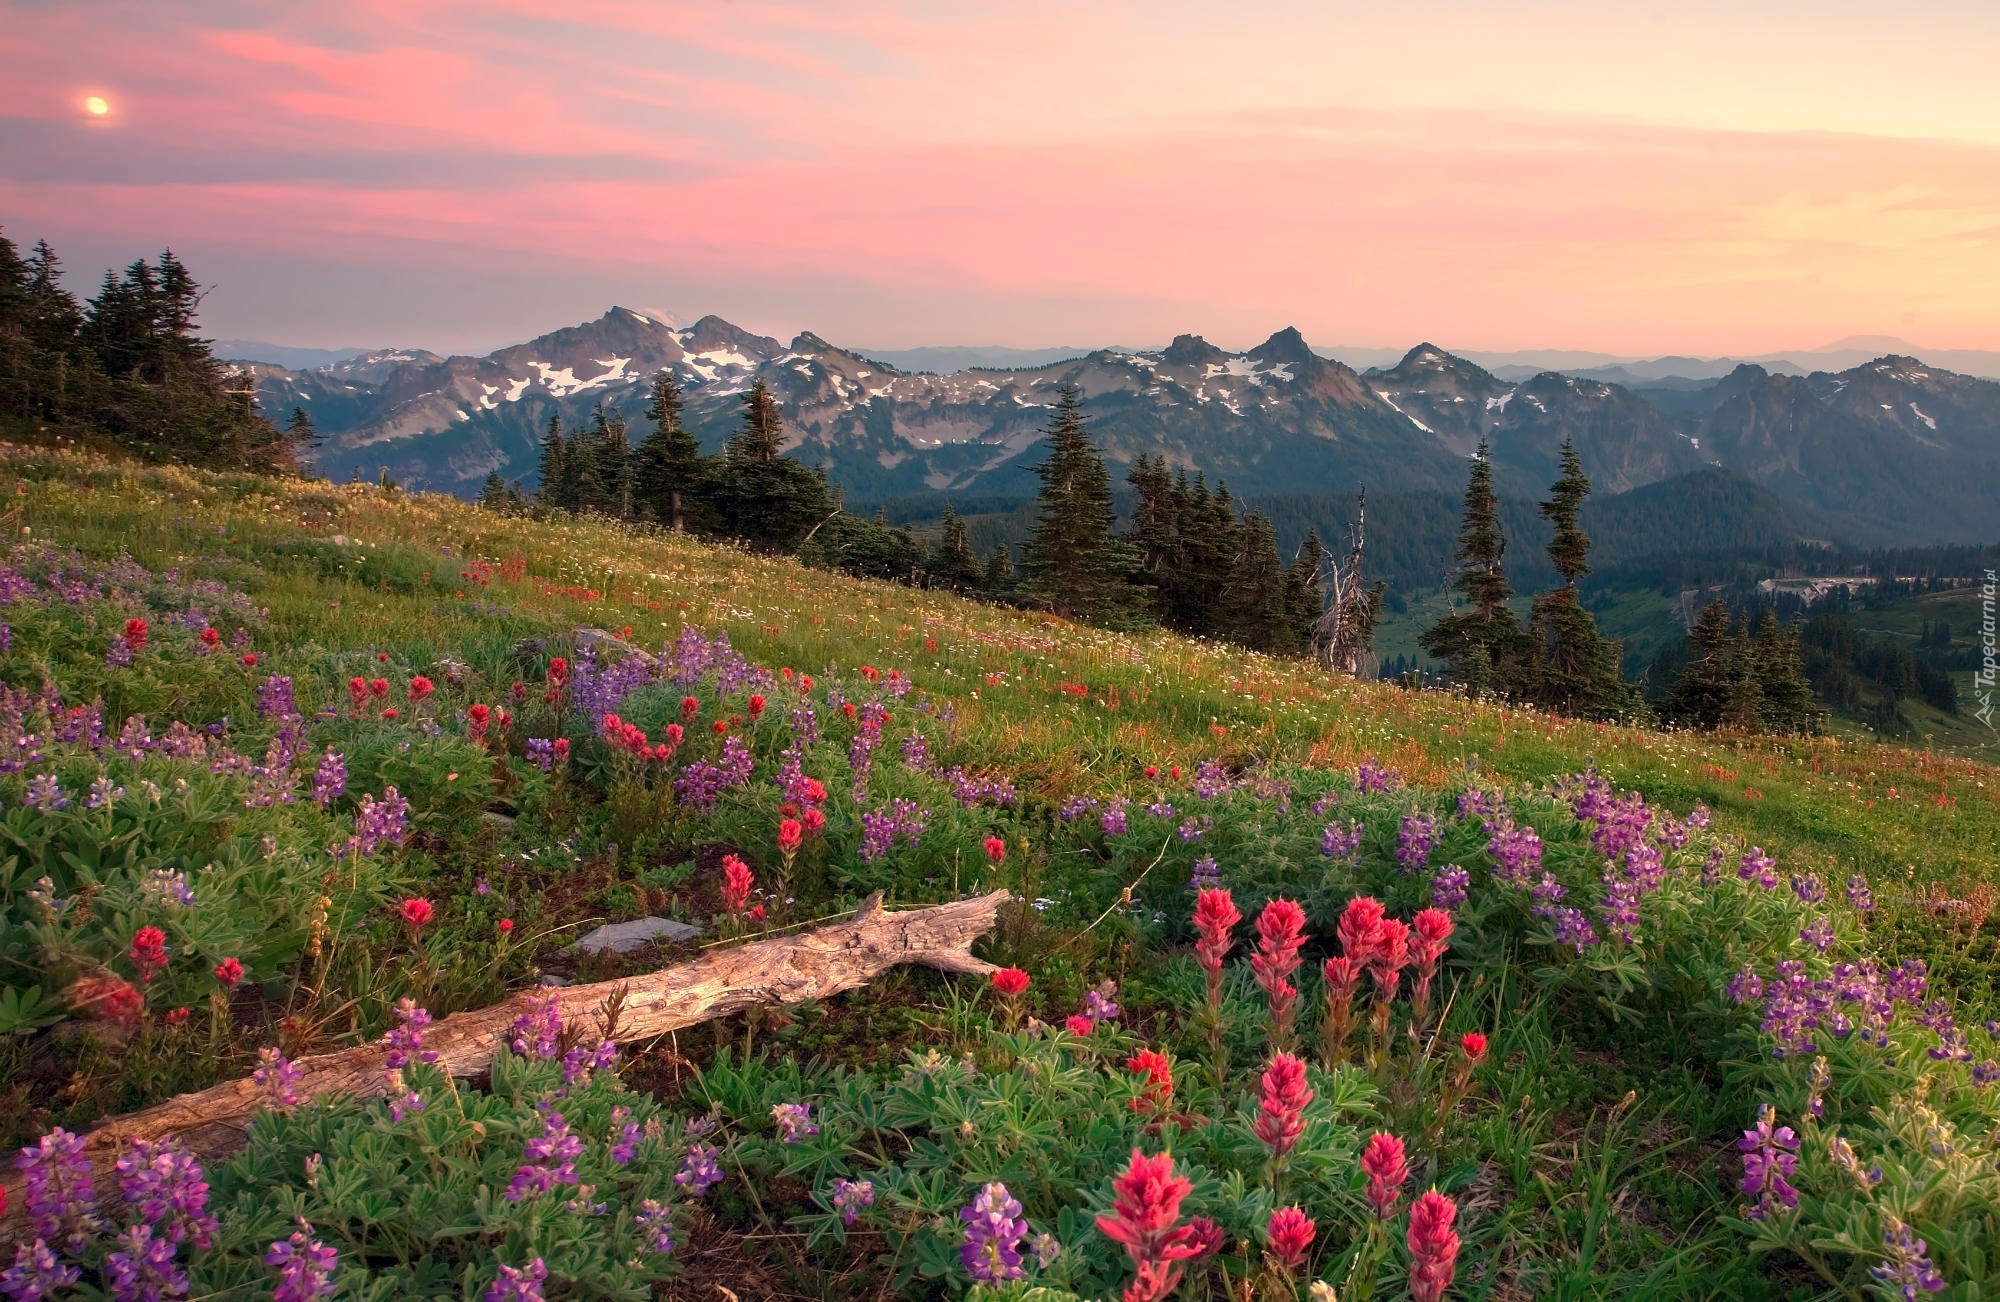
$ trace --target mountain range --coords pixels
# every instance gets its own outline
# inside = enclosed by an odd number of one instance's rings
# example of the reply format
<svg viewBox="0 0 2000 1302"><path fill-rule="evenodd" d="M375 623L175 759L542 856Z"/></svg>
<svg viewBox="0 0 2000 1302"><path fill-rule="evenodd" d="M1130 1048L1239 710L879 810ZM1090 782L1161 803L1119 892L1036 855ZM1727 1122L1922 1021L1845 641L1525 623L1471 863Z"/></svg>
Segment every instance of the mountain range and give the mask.
<svg viewBox="0 0 2000 1302"><path fill-rule="evenodd" d="M1503 494L1537 496L1553 476L1559 444L1571 436L1600 494L1619 494L1721 469L1792 505L1803 526L1851 541L1962 542L2000 537L2000 383L1942 369L1893 351L1845 368L1796 374L1743 362L1718 379L1625 373L1628 383L1551 369L1512 377L1427 343L1365 372L1318 354L1290 327L1245 351L1229 352L1188 333L1159 349L1102 349L1058 360L1032 354L1000 367L913 371L803 333L786 343L709 316L683 327L652 313L616 307L595 319L475 358L401 349L371 352L303 369L247 361L266 412L281 420L297 405L325 437L319 465L334 478L386 469L403 483L469 495L491 472L531 482L548 417L580 423L599 402L627 413L639 438L650 376L671 368L684 389L688 422L707 448L719 447L738 420L742 392L760 375L779 401L795 456L823 465L853 503L931 495L1016 500L1034 491L1035 447L1059 386L1077 387L1096 439L1115 463L1149 454L1226 481L1239 496L1460 490L1466 456L1486 437ZM922 350L928 363L951 364L956 350Z"/></svg>

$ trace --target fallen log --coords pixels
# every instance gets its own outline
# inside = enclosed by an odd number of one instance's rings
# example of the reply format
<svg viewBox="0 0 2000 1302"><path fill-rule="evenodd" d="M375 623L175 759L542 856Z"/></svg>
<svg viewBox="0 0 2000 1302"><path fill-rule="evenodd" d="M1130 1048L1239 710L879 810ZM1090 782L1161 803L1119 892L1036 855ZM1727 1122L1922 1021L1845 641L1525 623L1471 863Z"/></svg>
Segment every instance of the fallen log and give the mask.
<svg viewBox="0 0 2000 1302"><path fill-rule="evenodd" d="M858 988L896 965L915 964L954 973L986 975L996 968L970 954L971 943L992 928L1009 892L1003 889L982 897L891 914L884 909L880 892L870 896L852 918L802 933L715 950L691 962L629 979L522 992L497 1005L444 1017L426 1029L424 1047L437 1053L437 1065L457 1078L485 1072L518 1016L552 993L564 1022L596 1027L607 1000L619 1001L609 1037L621 1044L645 1040L756 1006L793 1004ZM251 1119L265 1105L266 1093L247 1077L169 1100L154 1107L103 1122L85 1136L101 1195L110 1189L112 1163L131 1141L174 1136L206 1164L241 1147ZM294 1088L300 1099L336 1094L373 1098L387 1094L386 1046L379 1042L297 1059L303 1075ZM25 1230L17 1179L9 1178L0 1244Z"/></svg>

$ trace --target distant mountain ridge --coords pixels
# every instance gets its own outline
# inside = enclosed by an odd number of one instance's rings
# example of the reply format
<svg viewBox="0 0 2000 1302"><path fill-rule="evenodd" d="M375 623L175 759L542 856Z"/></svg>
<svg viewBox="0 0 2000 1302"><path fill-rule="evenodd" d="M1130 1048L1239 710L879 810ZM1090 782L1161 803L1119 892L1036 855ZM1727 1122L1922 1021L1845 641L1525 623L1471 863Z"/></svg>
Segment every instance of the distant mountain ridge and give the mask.
<svg viewBox="0 0 2000 1302"><path fill-rule="evenodd" d="M761 376L780 402L794 455L823 466L853 501L935 494L1023 497L1034 489L1035 447L1058 387L1076 386L1099 443L1117 464L1150 454L1227 483L1240 496L1307 493L1459 491L1467 454L1488 438L1502 493L1533 497L1549 483L1562 440L1572 437L1600 494L1624 493L1720 466L1825 519L1852 519L1861 533L1887 530L1915 541L1976 541L2000 536L2000 385L1890 353L1842 371L1792 375L1745 363L1712 383L1636 387L1551 371L1511 379L1434 345L1418 344L1393 364L1360 371L1319 354L1291 327L1240 353L1186 333L1159 350L1099 349L1071 358L992 368L916 373L802 332L786 344L708 315L683 328L658 314L616 307L599 318L477 357L389 349L303 370L251 365L264 407L277 417L303 406L326 439L320 465L335 477L387 468L399 481L469 495L489 473L530 481L550 415L575 425L600 401L638 420L654 372L671 369L684 388L689 425L709 448L718 447L737 422L742 392Z"/></svg>

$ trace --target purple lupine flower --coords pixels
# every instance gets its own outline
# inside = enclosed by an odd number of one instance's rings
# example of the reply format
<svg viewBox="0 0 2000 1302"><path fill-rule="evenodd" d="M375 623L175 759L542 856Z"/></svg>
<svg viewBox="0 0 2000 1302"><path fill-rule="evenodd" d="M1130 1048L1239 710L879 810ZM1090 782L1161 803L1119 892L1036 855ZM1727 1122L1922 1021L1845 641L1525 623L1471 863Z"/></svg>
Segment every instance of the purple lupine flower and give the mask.
<svg viewBox="0 0 2000 1302"><path fill-rule="evenodd" d="M1832 1081L1831 1069L1826 1058L1821 1056L1815 1058L1808 1072L1808 1088L1807 1113L1816 1120L1824 1117L1824 1095Z"/></svg>
<svg viewBox="0 0 2000 1302"><path fill-rule="evenodd" d="M1175 811L1172 804L1163 799L1158 799L1145 807L1147 813L1152 817L1164 820L1171 819L1174 815Z"/></svg>
<svg viewBox="0 0 2000 1302"><path fill-rule="evenodd" d="M347 767L343 756L329 747L321 758L315 772L312 785L312 798L323 810L344 793L347 780Z"/></svg>
<svg viewBox="0 0 2000 1302"><path fill-rule="evenodd" d="M259 1050L259 1066L252 1074L253 1082L265 1093L265 1106L280 1109L296 1107L300 1101L294 1087L303 1076L303 1069L293 1063L276 1047L266 1047Z"/></svg>
<svg viewBox="0 0 2000 1302"><path fill-rule="evenodd" d="M704 1196L708 1189L723 1179L716 1148L704 1141L690 1144L684 1155L682 1167L674 1177L674 1182L687 1190L689 1196L697 1198Z"/></svg>
<svg viewBox="0 0 2000 1302"><path fill-rule="evenodd" d="M1543 844L1537 832L1531 827L1516 824L1512 818L1504 814L1497 820L1488 824L1488 852L1493 861L1492 875L1495 880L1519 888L1528 887L1541 871Z"/></svg>
<svg viewBox="0 0 2000 1302"><path fill-rule="evenodd" d="M1640 892L1636 883L1622 878L1617 878L1607 883L1601 911L1606 932L1626 944L1635 944L1640 920Z"/></svg>
<svg viewBox="0 0 2000 1302"><path fill-rule="evenodd" d="M1115 1000L1117 982L1107 979L1085 994L1083 1012L1094 1024L1118 1020L1122 1010Z"/></svg>
<svg viewBox="0 0 2000 1302"><path fill-rule="evenodd" d="M855 1223L863 1210L874 1203L875 1193L872 1182L867 1180L851 1181L844 1178L837 1178L830 1201L833 1210L840 1214L844 1224L850 1227Z"/></svg>
<svg viewBox="0 0 2000 1302"><path fill-rule="evenodd" d="M393 785L386 788L379 802L364 793L355 815L355 832L344 848L346 855L358 857L371 857L384 845L403 846L407 833L409 804Z"/></svg>
<svg viewBox="0 0 2000 1302"><path fill-rule="evenodd" d="M613 1108L610 1121L618 1129L616 1138L609 1147L609 1157L615 1165L626 1165L632 1161L643 1136L643 1128L631 1120L632 1114L630 1108L620 1105Z"/></svg>
<svg viewBox="0 0 2000 1302"><path fill-rule="evenodd" d="M1121 800L1103 811L1100 820L1101 829L1106 836L1117 836L1124 835L1128 828L1128 821L1125 804Z"/></svg>
<svg viewBox="0 0 2000 1302"><path fill-rule="evenodd" d="M1467 870L1455 864L1449 864L1438 870L1433 876L1431 902L1433 906L1449 911L1464 903L1468 896L1469 874Z"/></svg>
<svg viewBox="0 0 2000 1302"><path fill-rule="evenodd" d="M1720 883L1722 870L1726 860L1726 852L1722 846L1714 846L1705 857L1700 876L1701 884L1706 887L1714 887Z"/></svg>
<svg viewBox="0 0 2000 1302"><path fill-rule="evenodd" d="M906 767L915 771L928 773L932 767L928 751L928 742L921 733L913 731L905 737L901 745L901 751L903 762Z"/></svg>
<svg viewBox="0 0 2000 1302"><path fill-rule="evenodd" d="M1779 880L1774 860L1758 847L1753 846L1743 854L1738 871L1739 880L1754 882L1765 889L1775 889Z"/></svg>
<svg viewBox="0 0 2000 1302"><path fill-rule="evenodd" d="M639 1230L647 1250L658 1255L671 1255L674 1249L672 1229L671 1209L664 1203L655 1199L645 1199L640 1206L640 1211L633 1219Z"/></svg>
<svg viewBox="0 0 2000 1302"><path fill-rule="evenodd" d="M1763 981L1749 964L1745 964L1724 986L1725 996L1739 1006L1748 1002L1760 1000L1763 996Z"/></svg>
<svg viewBox="0 0 2000 1302"><path fill-rule="evenodd" d="M1827 892L1824 885L1817 874L1791 874L1790 885L1793 892L1800 901L1809 904L1816 904L1825 900Z"/></svg>
<svg viewBox="0 0 2000 1302"><path fill-rule="evenodd" d="M39 773L28 782L22 801L24 805L50 812L67 809L69 802L53 773Z"/></svg>
<svg viewBox="0 0 2000 1302"><path fill-rule="evenodd" d="M778 1131L781 1142L788 1144L796 1143L811 1135L819 1134L819 1128L811 1117L811 1104L787 1102L774 1105L770 1112Z"/></svg>
<svg viewBox="0 0 2000 1302"><path fill-rule="evenodd" d="M1971 1069L1971 1078L1974 1084L1984 1086L1989 1085L2000 1079L2000 1064L1991 1059L1987 1059L1973 1065Z"/></svg>
<svg viewBox="0 0 2000 1302"><path fill-rule="evenodd" d="M1643 895L1659 888L1665 881L1664 857L1659 848L1642 840L1627 847L1623 863L1623 876Z"/></svg>
<svg viewBox="0 0 2000 1302"><path fill-rule="evenodd" d="M190 887L183 872L175 870L153 869L148 872L142 884L142 889L148 897L163 907L194 908L199 901Z"/></svg>
<svg viewBox="0 0 2000 1302"><path fill-rule="evenodd" d="M555 1058L563 1028L558 996L552 991L529 997L527 1010L517 1016L510 1029L510 1045L516 1054L532 1059L547 1060Z"/></svg>
<svg viewBox="0 0 2000 1302"><path fill-rule="evenodd" d="M1044 1232L1036 1235L1029 1241L1029 1246L1035 1257L1037 1268L1046 1271L1061 1255L1062 1245L1052 1234Z"/></svg>
<svg viewBox="0 0 2000 1302"><path fill-rule="evenodd" d="M1754 1129L1746 1130L1737 1145L1742 1156L1743 1172L1739 1188L1745 1195L1756 1200L1745 1211L1750 1219L1763 1220L1780 1205L1788 1209L1797 1207L1799 1195L1788 1179L1796 1168L1799 1143L1795 1133L1789 1126L1777 1126L1775 1109L1767 1103L1760 1107L1758 1123Z"/></svg>
<svg viewBox="0 0 2000 1302"><path fill-rule="evenodd" d="M107 667L114 668L130 667L134 662L134 655L128 643L121 637L114 637L108 645L105 653L104 660Z"/></svg>
<svg viewBox="0 0 2000 1302"><path fill-rule="evenodd" d="M1193 866L1188 888L1198 892L1202 890L1220 888L1222 884L1222 875L1218 862L1212 857L1205 857L1196 861Z"/></svg>
<svg viewBox="0 0 2000 1302"><path fill-rule="evenodd" d="M1947 1283L1929 1257L1926 1241L1916 1238L1913 1229L1905 1222L1890 1215L1884 1237L1889 1260L1870 1268L1870 1276L1886 1285L1905 1302L1914 1302L1920 1293L1943 1291Z"/></svg>
<svg viewBox="0 0 2000 1302"><path fill-rule="evenodd" d="M1496 816L1501 812L1502 802L1498 793L1483 790L1477 787L1468 787L1459 794L1457 802L1457 817L1462 820L1469 820L1476 817L1485 818Z"/></svg>
<svg viewBox="0 0 2000 1302"><path fill-rule="evenodd" d="M588 1084L591 1073L596 1070L606 1070L616 1065L618 1053L615 1043L602 1038L595 1047L579 1044L573 1047L564 1055L563 1071L566 1088L577 1088Z"/></svg>
<svg viewBox="0 0 2000 1302"><path fill-rule="evenodd" d="M1177 831L1179 838L1183 844L1191 844L1201 839L1205 834L1206 829L1203 823L1195 817L1191 816L1182 821Z"/></svg>
<svg viewBox="0 0 2000 1302"><path fill-rule="evenodd" d="M544 1260L538 1256L520 1269L503 1264L498 1267L498 1276L483 1296L483 1302L541 1302L544 1296L543 1285L548 1276L548 1269Z"/></svg>
<svg viewBox="0 0 2000 1302"><path fill-rule="evenodd" d="M1401 776L1392 769L1379 765L1371 758L1362 761L1357 769L1355 786L1358 792L1369 792L1390 793L1400 789L1403 784Z"/></svg>
<svg viewBox="0 0 2000 1302"><path fill-rule="evenodd" d="M36 1239L33 1245L18 1245L14 1263L0 1273L0 1294L16 1302L39 1302L76 1282L80 1276L78 1268L63 1265L55 1253L43 1239Z"/></svg>
<svg viewBox="0 0 2000 1302"><path fill-rule="evenodd" d="M1099 802L1087 797L1077 796L1065 801L1058 809L1058 817L1063 821L1072 821L1100 808Z"/></svg>
<svg viewBox="0 0 2000 1302"><path fill-rule="evenodd" d="M1320 848L1323 856L1337 860L1351 860L1360 847L1365 826L1356 820L1349 821L1329 823L1324 829Z"/></svg>
<svg viewBox="0 0 2000 1302"><path fill-rule="evenodd" d="M1801 941L1811 946L1820 953L1825 953L1831 946L1835 938L1832 926L1826 918L1822 917L1815 920L1800 932Z"/></svg>
<svg viewBox="0 0 2000 1302"><path fill-rule="evenodd" d="M398 1004L394 1012L398 1025L387 1032L384 1038L389 1050L385 1056L385 1066L391 1070L397 1070L411 1063L434 1063L438 1057L437 1053L424 1048L424 1033L433 1020L428 1011L418 1006L412 998L404 997Z"/></svg>
<svg viewBox="0 0 2000 1302"><path fill-rule="evenodd" d="M55 1242L72 1253L79 1253L97 1226L91 1167L82 1137L57 1127L41 1138L36 1145L22 1148L14 1163L24 1176L24 1205L38 1237Z"/></svg>
<svg viewBox="0 0 2000 1302"><path fill-rule="evenodd" d="M1869 883L1865 876L1858 874L1850 876L1845 891L1846 899L1852 907L1859 911L1871 911L1874 907Z"/></svg>
<svg viewBox="0 0 2000 1302"><path fill-rule="evenodd" d="M12 639L13 635L10 622L0 621L0 653L5 653L11 650Z"/></svg>
<svg viewBox="0 0 2000 1302"><path fill-rule="evenodd" d="M1231 784L1226 766L1220 759L1210 759L1199 762L1190 784L1191 792L1200 799L1213 800L1226 793Z"/></svg>
<svg viewBox="0 0 2000 1302"><path fill-rule="evenodd" d="M154 1237L152 1225L141 1223L128 1228L116 1238L117 1248L106 1257L106 1271L112 1297L118 1302L159 1302L163 1298L184 1296L189 1290L187 1273L174 1262L177 1246L166 1239Z"/></svg>
<svg viewBox="0 0 2000 1302"><path fill-rule="evenodd" d="M1020 1203L1013 1198L1003 1183L994 1182L986 1185L972 1203L961 1209L957 1217L964 1223L964 1239L960 1253L962 1265L975 1282L995 1284L1023 1277L1020 1246L1028 1228Z"/></svg>
<svg viewBox="0 0 2000 1302"><path fill-rule="evenodd" d="M275 1268L279 1276L272 1302L311 1302L334 1295L337 1287L333 1280L338 1264L338 1252L310 1235L311 1226L301 1219L299 1228L288 1239L272 1241L265 1255L265 1264Z"/></svg>
<svg viewBox="0 0 2000 1302"><path fill-rule="evenodd" d="M509 1201L516 1202L547 1192L559 1184L576 1185L580 1182L574 1160L584 1151L583 1139L572 1134L562 1114L544 1103L537 1106L543 1110L544 1128L542 1134L528 1140L524 1146L524 1161L519 1165L504 1195Z"/></svg>
<svg viewBox="0 0 2000 1302"><path fill-rule="evenodd" d="M1563 907L1556 910L1553 920L1555 925L1557 943L1572 946L1579 955L1598 940L1591 923L1581 910L1570 907Z"/></svg>
<svg viewBox="0 0 2000 1302"><path fill-rule="evenodd" d="M143 1222L160 1230L172 1245L192 1241L196 1248L207 1249L218 1226L215 1218L206 1211L210 1191L199 1162L179 1142L134 1140L130 1149L114 1163L122 1198L135 1209Z"/></svg>
<svg viewBox="0 0 2000 1302"><path fill-rule="evenodd" d="M544 772L552 772L555 762L555 753L553 739L542 737L532 737L524 743L525 757Z"/></svg>
<svg viewBox="0 0 2000 1302"><path fill-rule="evenodd" d="M290 676L274 674L266 678L257 689L256 708L260 717L287 722L296 721L302 717L296 705L293 680Z"/></svg>
<svg viewBox="0 0 2000 1302"><path fill-rule="evenodd" d="M911 846L916 844L926 824L928 813L913 800L898 798L880 809L866 812L862 816L862 840L859 856L863 862L873 862L888 853L898 839Z"/></svg>

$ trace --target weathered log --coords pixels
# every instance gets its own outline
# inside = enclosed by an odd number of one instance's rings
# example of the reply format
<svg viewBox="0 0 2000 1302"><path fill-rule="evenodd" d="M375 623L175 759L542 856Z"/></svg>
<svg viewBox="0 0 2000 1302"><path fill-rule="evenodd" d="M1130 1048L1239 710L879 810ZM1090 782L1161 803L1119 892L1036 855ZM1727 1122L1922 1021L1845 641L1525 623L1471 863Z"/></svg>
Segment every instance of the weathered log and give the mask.
<svg viewBox="0 0 2000 1302"><path fill-rule="evenodd" d="M789 1005L858 988L896 965L915 964L955 973L986 975L996 968L970 954L971 943L992 928L1009 892L1003 889L982 897L893 914L884 909L880 893L870 896L852 918L794 935L714 950L691 962L629 979L523 992L497 1005L444 1017L426 1030L425 1047L438 1053L437 1065L462 1079L486 1071L515 1020L536 1001L553 994L564 1023L598 1027L600 1011L614 995L622 1001L610 1037L619 1043L645 1040L759 1005ZM113 1161L131 1140L174 1137L206 1162L240 1148L250 1122L267 1097L252 1080L243 1077L102 1123L85 1137L101 1188L108 1184ZM301 1099L332 1094L373 1097L387 1094L386 1046L379 1042L298 1059L303 1075L294 1088ZM6 1219L0 1226L0 1243L24 1231L18 1183L9 1175Z"/></svg>

